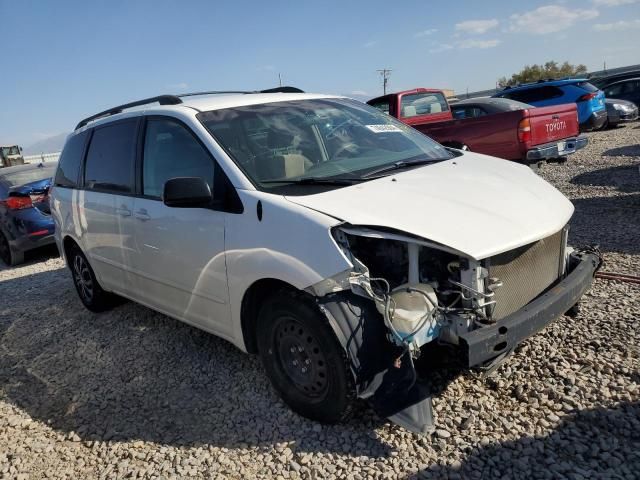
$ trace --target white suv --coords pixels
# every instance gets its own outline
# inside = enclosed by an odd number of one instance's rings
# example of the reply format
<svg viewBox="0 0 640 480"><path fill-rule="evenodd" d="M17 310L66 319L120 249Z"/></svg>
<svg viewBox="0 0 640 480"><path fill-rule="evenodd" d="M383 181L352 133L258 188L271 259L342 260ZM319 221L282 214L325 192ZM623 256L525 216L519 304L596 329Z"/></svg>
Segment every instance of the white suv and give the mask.
<svg viewBox="0 0 640 480"><path fill-rule="evenodd" d="M567 225L574 208L564 196L525 166L486 156L446 148L374 108L347 98L302 93L291 87L264 92L213 92L176 96L166 95L119 106L83 120L69 137L61 157L51 196L58 245L70 268L80 299L89 310L99 311L111 306L117 294L227 339L242 350L259 354L275 389L296 412L322 422L339 422L347 416L356 397L367 399L377 413L413 430L425 432L433 427L429 392L413 360L437 341L453 344L468 366L496 364L520 342L575 305L590 284L600 261L597 252L567 248Z"/></svg>

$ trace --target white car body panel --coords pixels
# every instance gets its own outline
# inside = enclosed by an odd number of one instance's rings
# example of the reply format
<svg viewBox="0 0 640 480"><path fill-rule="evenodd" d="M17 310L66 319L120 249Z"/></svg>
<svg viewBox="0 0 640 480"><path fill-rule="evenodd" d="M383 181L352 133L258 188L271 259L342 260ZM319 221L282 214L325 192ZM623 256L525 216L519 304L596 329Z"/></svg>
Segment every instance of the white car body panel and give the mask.
<svg viewBox="0 0 640 480"><path fill-rule="evenodd" d="M130 257L128 268L131 283L130 294L136 301L156 306L174 317L187 320L193 324L228 337L230 333L229 308L225 258L225 213L206 209L178 209L167 207L162 201L136 197L133 209L133 248L128 252Z"/></svg>
<svg viewBox="0 0 640 480"><path fill-rule="evenodd" d="M330 233L331 227L340 224L335 219L287 201L284 197L257 191L240 191L239 194L245 210L241 215L228 214L226 226L226 256L231 314L237 345L244 349L240 317L242 300L247 289L258 280L265 279L280 280L302 290L353 266L337 246ZM262 205L262 220L258 220L257 209L258 200Z"/></svg>
<svg viewBox="0 0 640 480"><path fill-rule="evenodd" d="M354 225L390 228L447 246L478 260L542 239L562 229L570 219L574 209L570 201L556 189L524 165L466 151L462 156L451 160L418 168L348 187L312 195L287 197L289 201L327 214Z"/></svg>

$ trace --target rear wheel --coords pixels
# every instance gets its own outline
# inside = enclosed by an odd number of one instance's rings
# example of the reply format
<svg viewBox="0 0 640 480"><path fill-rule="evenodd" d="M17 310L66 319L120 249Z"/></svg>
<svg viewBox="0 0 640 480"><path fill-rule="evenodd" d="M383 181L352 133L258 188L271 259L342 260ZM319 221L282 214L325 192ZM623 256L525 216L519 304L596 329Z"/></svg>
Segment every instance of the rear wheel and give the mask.
<svg viewBox="0 0 640 480"><path fill-rule="evenodd" d="M68 259L68 263L71 270L75 287L78 294L82 302L87 309L93 312L101 312L109 309L117 303L117 296L103 290L99 284L93 270L85 256L78 247L72 247Z"/></svg>
<svg viewBox="0 0 640 480"><path fill-rule="evenodd" d="M313 302L301 294L283 291L270 298L261 309L257 328L258 348L261 359L273 386L292 410L310 419L325 423L335 423L345 420L351 412L355 396L355 389L345 353L327 322Z"/></svg>
<svg viewBox="0 0 640 480"><path fill-rule="evenodd" d="M3 232L0 232L0 259L8 266L14 266L20 264L24 262L24 252L12 249L6 236Z"/></svg>

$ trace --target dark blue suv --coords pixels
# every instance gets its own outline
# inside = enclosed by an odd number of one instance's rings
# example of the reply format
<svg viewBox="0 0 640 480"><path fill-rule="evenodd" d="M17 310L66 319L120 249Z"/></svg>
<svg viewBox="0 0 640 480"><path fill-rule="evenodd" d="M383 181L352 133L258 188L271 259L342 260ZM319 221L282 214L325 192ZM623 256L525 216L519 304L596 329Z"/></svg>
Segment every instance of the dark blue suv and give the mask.
<svg viewBox="0 0 640 480"><path fill-rule="evenodd" d="M25 251L54 243L54 223L50 213L48 192L57 166L57 162L50 162L45 164L31 164L9 167L0 169L0 260L10 266L16 265L23 262Z"/></svg>
<svg viewBox="0 0 640 480"><path fill-rule="evenodd" d="M565 79L561 80L550 80L520 85L513 87L508 87L492 96L511 99L536 106L547 106L570 103L576 103L577 107L579 123L582 130L591 130L601 128L607 120L607 116L604 93L584 79Z"/></svg>

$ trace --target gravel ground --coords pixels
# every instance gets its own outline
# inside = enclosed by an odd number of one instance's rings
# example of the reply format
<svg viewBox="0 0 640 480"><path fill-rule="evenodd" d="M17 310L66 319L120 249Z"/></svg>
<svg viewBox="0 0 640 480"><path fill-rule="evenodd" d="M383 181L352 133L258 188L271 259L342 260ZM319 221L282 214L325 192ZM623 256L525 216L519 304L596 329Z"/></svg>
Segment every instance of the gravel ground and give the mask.
<svg viewBox="0 0 640 480"><path fill-rule="evenodd" d="M492 378L468 371L447 380L448 386L434 399L438 429L432 436L419 437L378 418L364 405L347 424L329 427L313 423L292 413L273 393L257 358L243 354L228 343L130 302L99 316L83 310L60 258L40 256L24 267L0 270L0 478L417 478L639 478L640 466L640 288L636 285L598 280L584 299L578 318L563 317L521 346ZM544 166L540 173L573 199L576 207L571 236L574 244L599 244L605 256L605 270L640 274L640 124L590 135L590 145L563 164Z"/></svg>

